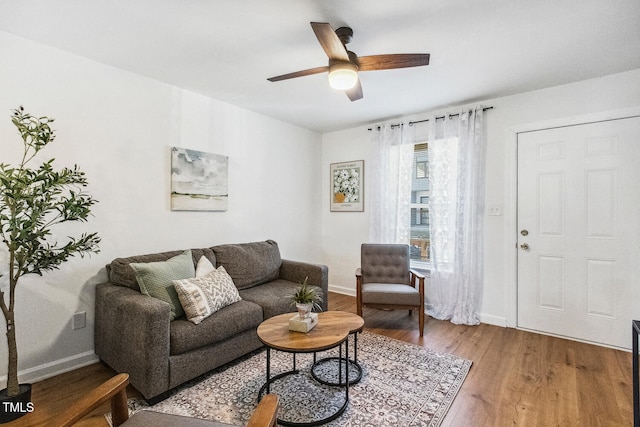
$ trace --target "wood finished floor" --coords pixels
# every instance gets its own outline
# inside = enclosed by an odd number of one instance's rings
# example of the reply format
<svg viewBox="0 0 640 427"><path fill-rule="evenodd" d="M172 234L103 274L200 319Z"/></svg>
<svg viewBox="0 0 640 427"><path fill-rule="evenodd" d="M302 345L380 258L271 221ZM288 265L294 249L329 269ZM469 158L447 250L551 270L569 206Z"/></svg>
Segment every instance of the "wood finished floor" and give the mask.
<svg viewBox="0 0 640 427"><path fill-rule="evenodd" d="M407 311L364 310L365 330L473 360L469 374L441 426L632 426L632 370L630 353L518 330L487 325L463 326L427 318L423 338L419 338L417 314L409 317ZM101 364L95 364L34 384L33 391L34 412L6 426L48 426L51 416L112 375L113 371ZM331 292L329 299L329 309L356 312L355 298ZM108 426L102 415L110 410L107 404L77 426ZM135 397L140 395L130 386L129 397Z"/></svg>

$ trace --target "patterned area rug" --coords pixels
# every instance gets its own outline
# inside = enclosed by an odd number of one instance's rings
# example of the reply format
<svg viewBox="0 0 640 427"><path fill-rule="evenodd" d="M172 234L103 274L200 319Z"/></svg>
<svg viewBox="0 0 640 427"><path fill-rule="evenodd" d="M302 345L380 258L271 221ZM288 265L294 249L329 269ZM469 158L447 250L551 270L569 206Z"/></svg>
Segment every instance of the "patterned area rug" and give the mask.
<svg viewBox="0 0 640 427"><path fill-rule="evenodd" d="M471 367L471 361L371 333L364 332L358 336L358 361L363 369L361 381L349 388L349 405L341 416L327 425L336 426L439 426ZM129 405L132 412L149 409L156 411L221 421L235 425L244 425L256 406L258 393L266 378L266 351L263 349L222 368L190 382L176 389L169 398L151 407L141 400L131 399ZM321 385L313 379L309 371L313 361L313 355L301 354L295 358L300 374L286 376L272 384L270 391L280 396L279 418L296 422L322 419L334 412L344 403L344 388ZM292 354L272 351L272 376L292 369ZM328 362L319 365L315 372L318 377L332 381L328 377L337 371L338 362ZM318 353L318 359L337 355L337 350ZM350 377L355 379L356 370L350 368ZM353 340L351 336L349 348L352 355Z"/></svg>

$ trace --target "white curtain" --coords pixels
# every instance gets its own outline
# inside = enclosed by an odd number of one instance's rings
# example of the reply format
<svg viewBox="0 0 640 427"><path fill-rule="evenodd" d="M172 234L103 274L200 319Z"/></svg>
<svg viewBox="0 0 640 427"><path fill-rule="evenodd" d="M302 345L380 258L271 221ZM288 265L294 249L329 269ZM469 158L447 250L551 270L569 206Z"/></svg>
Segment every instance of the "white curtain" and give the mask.
<svg viewBox="0 0 640 427"><path fill-rule="evenodd" d="M461 111L459 115L437 120L433 117L429 121L429 151L431 258L432 264L429 294L426 312L433 317L444 320L450 319L452 323L474 325L479 323L477 314L483 279L483 234L484 188L486 141L484 135L483 109L479 107L470 111Z"/></svg>
<svg viewBox="0 0 640 427"><path fill-rule="evenodd" d="M370 197L370 224L369 235L371 243L402 243L409 244L410 238L410 214L412 166L413 158L413 145L407 136L406 125L383 124L372 129L372 134L369 175Z"/></svg>

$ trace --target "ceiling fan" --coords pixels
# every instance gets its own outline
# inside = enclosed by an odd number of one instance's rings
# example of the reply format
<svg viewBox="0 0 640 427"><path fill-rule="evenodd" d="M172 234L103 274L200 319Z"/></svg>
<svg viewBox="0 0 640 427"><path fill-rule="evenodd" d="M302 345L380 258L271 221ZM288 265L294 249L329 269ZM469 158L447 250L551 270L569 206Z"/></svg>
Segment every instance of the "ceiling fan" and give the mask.
<svg viewBox="0 0 640 427"><path fill-rule="evenodd" d="M359 57L353 52L347 50L346 45L352 40L353 32L350 27L341 27L334 31L328 23L310 22L311 26L320 44L329 58L328 66L318 67L294 72L266 79L273 82L321 73L328 72L331 86L337 89L343 90L352 102L364 97L358 75L358 71L371 71L424 66L429 64L429 54L388 54Z"/></svg>

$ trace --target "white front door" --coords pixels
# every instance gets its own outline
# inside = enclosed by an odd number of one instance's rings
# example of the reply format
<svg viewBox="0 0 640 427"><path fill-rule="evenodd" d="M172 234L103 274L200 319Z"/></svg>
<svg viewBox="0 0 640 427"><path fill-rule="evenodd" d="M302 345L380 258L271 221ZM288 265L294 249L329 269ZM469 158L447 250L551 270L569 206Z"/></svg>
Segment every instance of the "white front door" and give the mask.
<svg viewBox="0 0 640 427"><path fill-rule="evenodd" d="M630 348L631 318L640 314L640 199L640 117L548 129L518 134L518 327L616 347Z"/></svg>

